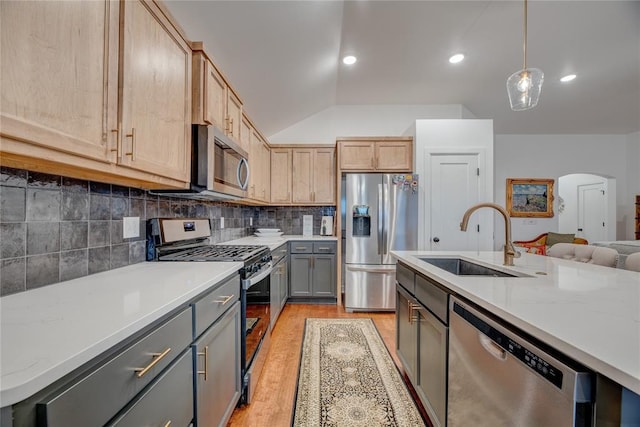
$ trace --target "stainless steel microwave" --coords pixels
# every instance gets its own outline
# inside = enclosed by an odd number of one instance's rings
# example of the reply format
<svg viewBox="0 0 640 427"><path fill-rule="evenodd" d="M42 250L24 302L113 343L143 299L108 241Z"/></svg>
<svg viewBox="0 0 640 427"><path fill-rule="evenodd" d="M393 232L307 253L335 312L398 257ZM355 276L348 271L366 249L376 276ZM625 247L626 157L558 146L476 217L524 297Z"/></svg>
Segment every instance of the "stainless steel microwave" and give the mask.
<svg viewBox="0 0 640 427"><path fill-rule="evenodd" d="M153 193L162 195L214 200L227 199L238 199L246 197L250 170L247 158L248 154L234 141L228 137L219 129L213 126L193 124L192 129L191 180L189 189L183 190L154 190Z"/></svg>

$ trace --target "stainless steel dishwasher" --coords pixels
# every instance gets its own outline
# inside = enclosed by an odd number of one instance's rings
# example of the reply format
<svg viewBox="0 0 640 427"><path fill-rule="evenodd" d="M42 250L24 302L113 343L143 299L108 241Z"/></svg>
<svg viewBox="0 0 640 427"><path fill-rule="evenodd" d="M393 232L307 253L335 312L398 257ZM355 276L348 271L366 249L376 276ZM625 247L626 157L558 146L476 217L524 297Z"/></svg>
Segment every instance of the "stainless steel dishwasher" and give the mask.
<svg viewBox="0 0 640 427"><path fill-rule="evenodd" d="M561 426L591 426L593 417L592 390L593 375L573 362L559 360L505 327L497 323L466 303L452 297L450 305L450 329L448 407L447 414L448 426L516 426L520 427Z"/></svg>

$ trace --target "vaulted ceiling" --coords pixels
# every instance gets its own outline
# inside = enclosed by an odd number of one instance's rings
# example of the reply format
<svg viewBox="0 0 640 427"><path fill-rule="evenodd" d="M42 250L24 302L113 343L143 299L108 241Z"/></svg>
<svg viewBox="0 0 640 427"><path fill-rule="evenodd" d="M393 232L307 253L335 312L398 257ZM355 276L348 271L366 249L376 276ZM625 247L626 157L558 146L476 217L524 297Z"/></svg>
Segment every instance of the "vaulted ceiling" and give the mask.
<svg viewBox="0 0 640 427"><path fill-rule="evenodd" d="M374 0L322 1L210 1L166 0L165 4L191 40L203 41L208 52L239 94L250 117L266 136L272 135L316 113L335 105L412 104L462 104L477 117L493 119L496 134L626 134L640 130L640 1L553 1L531 0L528 7L528 66L543 69L545 76L541 98L537 108L522 112L510 111L505 83L509 75L523 67L523 2L518 0L494 1L378 1ZM451 65L447 58L459 51L467 56L462 63ZM347 67L340 59L347 54L358 56L357 64ZM572 72L578 75L572 83L561 84L559 78Z"/></svg>

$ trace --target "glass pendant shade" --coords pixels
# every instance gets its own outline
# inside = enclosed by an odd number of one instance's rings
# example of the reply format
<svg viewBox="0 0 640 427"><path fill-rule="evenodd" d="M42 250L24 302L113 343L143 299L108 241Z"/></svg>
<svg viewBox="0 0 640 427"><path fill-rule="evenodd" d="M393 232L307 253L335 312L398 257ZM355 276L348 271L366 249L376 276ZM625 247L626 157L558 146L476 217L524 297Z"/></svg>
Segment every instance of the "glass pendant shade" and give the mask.
<svg viewBox="0 0 640 427"><path fill-rule="evenodd" d="M544 74L540 69L534 68L527 68L516 72L509 77L506 84L510 103L511 109L515 111L521 111L530 109L536 106L539 99L544 78Z"/></svg>

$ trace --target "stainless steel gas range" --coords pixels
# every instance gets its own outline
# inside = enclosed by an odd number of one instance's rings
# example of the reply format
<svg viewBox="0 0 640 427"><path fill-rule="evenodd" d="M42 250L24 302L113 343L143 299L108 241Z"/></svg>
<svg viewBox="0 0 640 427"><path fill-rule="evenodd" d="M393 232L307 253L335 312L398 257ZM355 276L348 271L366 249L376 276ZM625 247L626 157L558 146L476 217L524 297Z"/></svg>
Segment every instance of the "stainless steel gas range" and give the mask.
<svg viewBox="0 0 640 427"><path fill-rule="evenodd" d="M268 246L246 245L209 245L211 231L209 219L154 218L147 221L147 261L188 261L197 262L238 261L244 264L240 270L241 288L241 365L243 384L242 403L249 403L262 369L269 345L270 317L270 274L272 270L271 252Z"/></svg>

